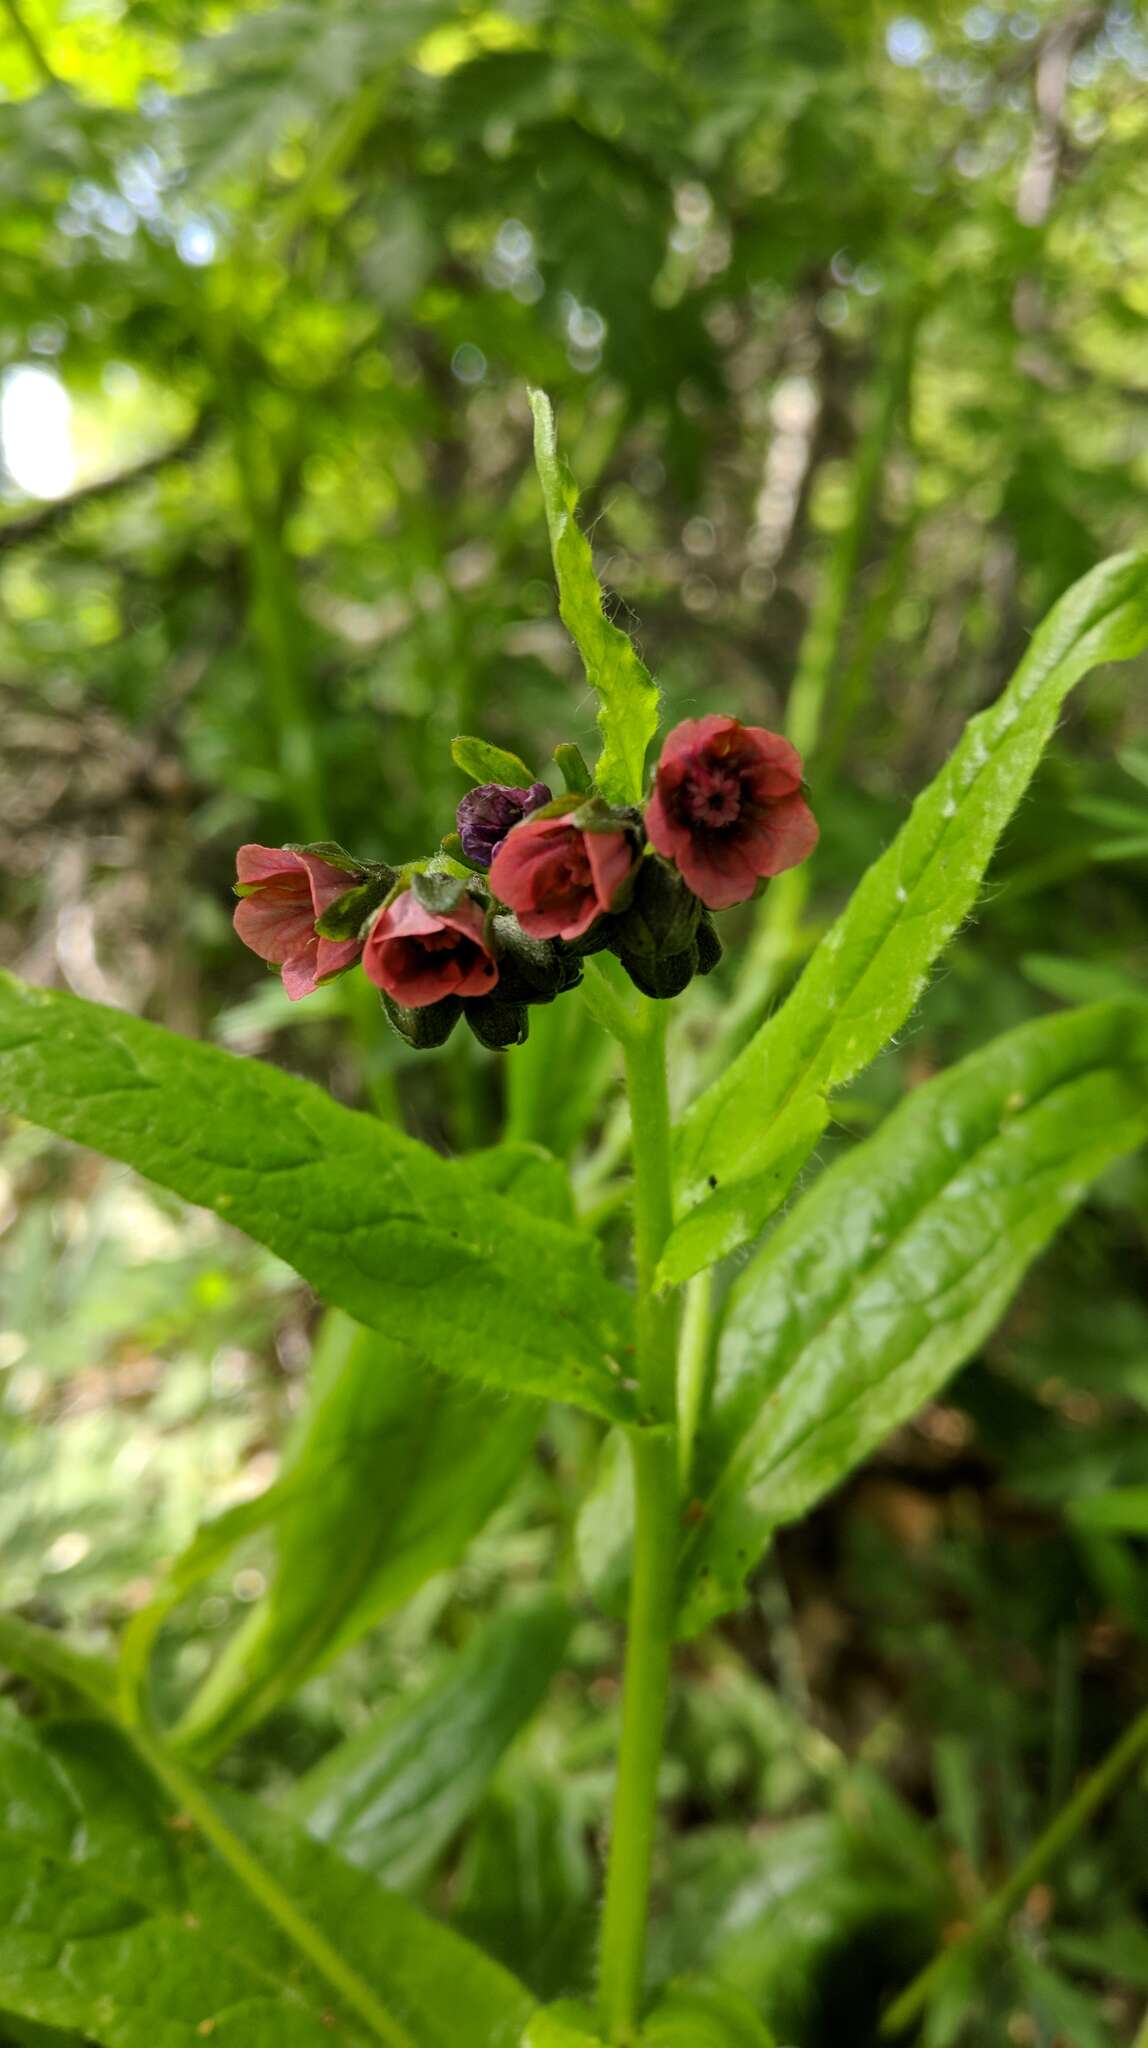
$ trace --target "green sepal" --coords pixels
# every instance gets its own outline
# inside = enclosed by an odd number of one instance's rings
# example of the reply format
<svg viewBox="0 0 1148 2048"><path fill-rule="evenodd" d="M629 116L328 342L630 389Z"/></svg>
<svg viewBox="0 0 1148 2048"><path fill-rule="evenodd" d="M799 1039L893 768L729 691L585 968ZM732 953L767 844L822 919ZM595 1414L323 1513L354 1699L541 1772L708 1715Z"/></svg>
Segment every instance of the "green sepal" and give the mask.
<svg viewBox="0 0 1148 2048"><path fill-rule="evenodd" d="M315 933L330 940L344 942L357 939L364 934L364 928L391 891L395 878L392 869L380 867L373 870L366 880L336 899L315 922Z"/></svg>
<svg viewBox="0 0 1148 2048"><path fill-rule="evenodd" d="M459 735L451 742L451 755L455 765L478 785L493 783L510 788L529 788L537 778L518 756L477 737Z"/></svg>
<svg viewBox="0 0 1148 2048"><path fill-rule="evenodd" d="M435 916L449 915L457 908L467 890L466 882L460 877L445 872L424 870L411 873L409 880L410 888L420 906Z"/></svg>
<svg viewBox="0 0 1148 2048"><path fill-rule="evenodd" d="M331 841L306 842L285 842L282 850L311 855L323 860L328 864L358 878L371 868L372 864L362 861L351 854L337 842Z"/></svg>
<svg viewBox="0 0 1148 2048"><path fill-rule="evenodd" d="M620 956L629 955L650 966L665 956L676 955L694 948L703 906L674 868L652 853L643 860L635 876L630 907L619 921L616 946Z"/></svg>
<svg viewBox="0 0 1148 2048"><path fill-rule="evenodd" d="M656 956L652 960L616 947L617 955L631 980L641 993L655 1000L670 1000L681 994L700 968L697 943L682 951Z"/></svg>
<svg viewBox="0 0 1148 2048"><path fill-rule="evenodd" d="M410 1008L399 1005L384 990L381 994L382 1006L392 1026L407 1045L416 1050L436 1049L446 1043L462 1014L463 1006L461 999L449 995L436 1003Z"/></svg>
<svg viewBox="0 0 1148 2048"><path fill-rule="evenodd" d="M442 856L447 860L467 870L471 874L484 877L488 871L469 859L464 850L458 831L445 834L440 843Z"/></svg>
<svg viewBox="0 0 1148 2048"><path fill-rule="evenodd" d="M465 1002L463 1006L467 1024L480 1044L488 1050L497 1051L525 1043L530 1030L526 1004L501 1000L498 994L476 1000Z"/></svg>
<svg viewBox="0 0 1148 2048"><path fill-rule="evenodd" d="M590 794L593 787L591 771L580 749L572 742L562 743L554 749L553 759L564 779L568 794Z"/></svg>
<svg viewBox="0 0 1148 2048"><path fill-rule="evenodd" d="M513 914L501 911L491 919L490 934L499 968L498 1000L514 1003L548 1002L580 981L582 969L578 961L563 954L555 942L533 938L524 932Z"/></svg>
<svg viewBox="0 0 1148 2048"><path fill-rule="evenodd" d="M722 944L708 910L703 908L697 927L698 975L707 976L720 962L723 952Z"/></svg>

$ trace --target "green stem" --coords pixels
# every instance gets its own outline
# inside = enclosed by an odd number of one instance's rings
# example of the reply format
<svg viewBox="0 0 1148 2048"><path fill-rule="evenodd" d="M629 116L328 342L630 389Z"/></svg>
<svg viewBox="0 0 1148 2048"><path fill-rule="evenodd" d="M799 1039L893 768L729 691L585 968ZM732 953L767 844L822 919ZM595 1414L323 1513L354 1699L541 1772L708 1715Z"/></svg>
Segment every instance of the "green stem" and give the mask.
<svg viewBox="0 0 1148 2048"><path fill-rule="evenodd" d="M670 1129L665 1059L665 1011L644 998L636 1018L620 1030L631 1110L634 1175L634 1237L637 1278L636 1322L638 1379L644 1406L656 1427L631 1436L635 1497L635 1523L621 1735L602 1928L599 1993L602 2023L612 2043L625 2044L636 2039L643 1981L652 1856L657 1814L657 1784L665 1722L673 1631L674 1567L678 1542L678 1492L674 1435L676 1302L655 1292L653 1277L671 1224Z"/></svg>
<svg viewBox="0 0 1148 2048"><path fill-rule="evenodd" d="M1035 1842L1000 1888L982 1904L968 1933L934 1959L897 1998L884 2017L881 2033L888 2038L900 2033L920 2017L954 1958L998 1931L1054 1861L1076 1837L1134 1764L1148 1752L1148 1709L1144 1710Z"/></svg>
<svg viewBox="0 0 1148 2048"><path fill-rule="evenodd" d="M221 1817L197 1776L185 1767L150 1730L138 1724L127 1731L138 1754L251 1895L323 1977L368 2026L375 2038L390 2048L416 2048L410 2035L383 2005L369 1986L345 1961L321 1930L314 1926L244 1842Z"/></svg>
<svg viewBox="0 0 1148 2048"><path fill-rule="evenodd" d="M1147 2010L1131 2048L1148 2048L1148 2012Z"/></svg>

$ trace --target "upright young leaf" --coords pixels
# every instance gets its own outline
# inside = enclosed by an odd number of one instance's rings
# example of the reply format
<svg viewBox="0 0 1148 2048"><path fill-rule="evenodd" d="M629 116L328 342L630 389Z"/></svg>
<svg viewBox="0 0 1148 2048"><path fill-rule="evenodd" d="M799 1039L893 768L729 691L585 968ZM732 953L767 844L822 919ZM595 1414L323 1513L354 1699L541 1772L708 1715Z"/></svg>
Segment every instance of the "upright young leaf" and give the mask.
<svg viewBox="0 0 1148 2048"><path fill-rule="evenodd" d="M995 844L1030 780L1069 690L1095 664L1132 658L1148 644L1148 555L1114 556L1071 588L1044 621L1007 689L992 707L972 720L943 770L920 797L894 843L863 878L845 911L820 942L792 994L719 1079L692 1104L677 1132L676 1165L682 1219L667 1248L662 1278L675 1282L751 1238L778 1203L827 1118L826 1096L869 1064L925 992L927 972L973 906Z"/></svg>
<svg viewBox="0 0 1148 2048"><path fill-rule="evenodd" d="M156 1784L115 1729L99 1723L56 1723L39 1733L9 1713L0 1717L0 2008L48 2026L75 2030L102 2048L198 2048L207 2039L223 2048L325 2048L333 2039L360 2048L458 2048L460 2012L488 2048L515 2048L533 2003L511 1976L453 1934L253 1800L215 1790L211 1802L296 1914L317 1931L388 2017L377 2026L350 2008L268 1908L228 1868Z"/></svg>
<svg viewBox="0 0 1148 2048"><path fill-rule="evenodd" d="M529 787L534 778L530 770L520 757L480 738L460 734L451 742L451 754L456 766L478 784L492 782L512 787Z"/></svg>
<svg viewBox="0 0 1148 2048"><path fill-rule="evenodd" d="M201 1759L213 1755L258 1721L436 1572L452 1565L507 1491L538 1429L536 1406L433 1374L401 1346L332 1313L316 1351L306 1412L286 1454L278 1487L288 1495L274 1522L276 1563L268 1590L229 1643L193 1699L175 1738Z"/></svg>
<svg viewBox="0 0 1148 2048"><path fill-rule="evenodd" d="M591 1239L476 1186L464 1171L376 1119L344 1108L311 1083L77 998L30 987L0 975L0 1102L20 1115L119 1158L190 1200L212 1208L288 1261L332 1303L386 1336L400 1329L405 1344L439 1370L519 1393L566 1400L612 1420L633 1420L633 1402L622 1385L628 1314L626 1298L604 1280Z"/></svg>
<svg viewBox="0 0 1148 2048"><path fill-rule="evenodd" d="M645 755L658 723L659 692L628 636L606 618L590 546L575 519L578 491L558 452L552 407L544 392L531 391L535 460L542 488L562 620L581 654L589 683L600 700L598 721L605 743L594 774L597 786L609 802L626 805L638 802L642 797Z"/></svg>
<svg viewBox="0 0 1148 2048"><path fill-rule="evenodd" d="M440 1677L421 1693L405 1698L335 1750L295 1787L290 1808L313 1834L396 1889L410 1888L424 1878L481 1796L509 1743L536 1711L560 1663L571 1621L569 1608L555 1595L547 1595L511 1608L486 1625Z"/></svg>
<svg viewBox="0 0 1148 2048"><path fill-rule="evenodd" d="M1023 1273L1103 1168L1148 1135L1148 1005L1112 1003L1041 1019L1010 1033L911 1094L879 1131L824 1174L746 1269L731 1291L721 1334L714 1400L693 1482L704 1512L686 1540L682 1590L683 1629L688 1634L739 1601L743 1582L774 1528L801 1515L938 1389L992 1329Z"/></svg>

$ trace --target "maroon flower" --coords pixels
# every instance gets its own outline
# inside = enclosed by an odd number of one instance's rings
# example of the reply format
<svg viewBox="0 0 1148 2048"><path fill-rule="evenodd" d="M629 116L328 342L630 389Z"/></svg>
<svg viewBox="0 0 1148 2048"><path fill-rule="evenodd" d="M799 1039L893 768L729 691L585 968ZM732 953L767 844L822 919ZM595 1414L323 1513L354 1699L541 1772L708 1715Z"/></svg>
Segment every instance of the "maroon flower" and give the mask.
<svg viewBox="0 0 1148 2048"><path fill-rule="evenodd" d="M675 864L690 888L710 910L723 909L751 897L759 880L799 864L815 849L819 828L802 794L802 761L797 751L784 737L719 714L679 723L664 743L645 820L648 836L656 851Z"/></svg>
<svg viewBox="0 0 1148 2048"><path fill-rule="evenodd" d="M354 964L363 949L360 940L334 941L319 936L314 929L316 919L354 885L355 876L310 853L246 843L237 852L237 886L243 893L234 915L234 927L241 940L263 960L281 966L284 989L293 1002L310 994L320 982Z"/></svg>
<svg viewBox="0 0 1148 2048"><path fill-rule="evenodd" d="M381 911L368 938L362 963L369 978L403 1008L414 1009L437 1003L446 997L473 998L489 995L498 982L498 966L486 943L483 907L463 892L451 910L431 911L408 888Z"/></svg>
<svg viewBox="0 0 1148 2048"><path fill-rule="evenodd" d="M580 830L567 814L531 817L516 825L496 852L490 873L490 884L497 898L516 913L521 927L531 938L572 940L582 936L601 914L612 910L635 862L635 847L624 830Z"/></svg>
<svg viewBox="0 0 1148 2048"><path fill-rule="evenodd" d="M469 860L482 867L489 867L497 848L516 824L551 800L551 790L544 784L537 782L527 788L491 783L480 785L463 796L457 807L457 825L464 853Z"/></svg>

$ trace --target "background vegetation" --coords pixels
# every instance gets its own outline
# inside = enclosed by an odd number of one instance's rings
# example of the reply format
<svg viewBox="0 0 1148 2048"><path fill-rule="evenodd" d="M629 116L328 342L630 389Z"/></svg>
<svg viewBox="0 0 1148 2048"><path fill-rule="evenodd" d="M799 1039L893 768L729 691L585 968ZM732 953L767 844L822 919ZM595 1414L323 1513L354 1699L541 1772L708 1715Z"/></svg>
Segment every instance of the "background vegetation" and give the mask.
<svg viewBox="0 0 1148 2048"><path fill-rule="evenodd" d="M805 752L824 839L815 862L725 925L730 956L754 958L749 997L731 1007L729 973L694 987L675 1031L678 1077L710 1073L771 1003L974 710L993 698L1050 601L1103 554L1143 540L1148 461L1148 35L1132 6L924 6L911 16L852 0L513 1L299 0L263 12L169 0L8 0L0 67L0 329L4 354L0 657L0 954L21 972L312 1074L454 1152L510 1131L571 1159L580 1203L608 1235L626 1203L626 1140L609 1048L570 998L506 1061L483 1056L465 1034L415 1062L366 1001L332 988L294 1011L229 932L234 845L329 835L371 857L430 851L462 790L448 741L476 730L535 761L594 719L556 615L524 387L548 387L585 494L600 572L678 717L723 708L791 733ZM177 1612L165 1640L165 1685L230 1777L322 1813L322 1756L384 1713L395 1734L381 1785L334 1837L554 1996L584 1983L619 1686L615 1626L583 1604L559 1682L560 1629L534 1582L574 1579L575 1510L596 1437L587 1417L513 1410L485 1419L456 1525L402 1537L401 1473L443 1431L477 1435L385 1378L372 1343L316 1310L282 1266L214 1221L27 1127L8 1129L0 1169L3 1603L102 1639L119 1634L203 1515L259 1495L304 1427L387 1484L387 1541L364 1535L353 1484L286 1505ZM1148 1674L1148 1174L1141 1162L1100 1182L977 1361L808 1524L782 1535L741 1617L678 1657L654 1943L659 1971L705 1963L749 1994L784 2041L865 2048L883 1997L971 1916L1136 1712ZM841 1099L827 1159L909 1085L1017 1020L1148 977L1148 724L1142 663L1085 684L1007 840L978 913L898 1048ZM929 2013L929 2042L1108 2048L1134 2040L1148 1997L1148 1792L1129 1783ZM464 1698L484 1704L437 1789L408 1768Z"/></svg>

